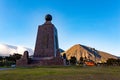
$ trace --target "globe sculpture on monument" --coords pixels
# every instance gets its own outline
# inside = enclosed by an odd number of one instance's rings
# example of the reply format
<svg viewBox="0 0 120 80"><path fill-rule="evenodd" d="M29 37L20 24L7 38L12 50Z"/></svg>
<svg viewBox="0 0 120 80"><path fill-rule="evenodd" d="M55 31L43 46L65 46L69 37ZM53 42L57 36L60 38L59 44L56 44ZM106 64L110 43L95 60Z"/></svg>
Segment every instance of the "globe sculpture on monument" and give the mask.
<svg viewBox="0 0 120 80"><path fill-rule="evenodd" d="M51 22L52 20L52 16L49 14L48 13L45 17L45 23L41 25L38 26L38 30L36 42L35 47L33 58L29 61L27 62L29 62L28 65L39 65L37 66L42 65L63 65L63 61L61 57L60 56L59 46L58 41L57 29L55 27ZM20 62L21 63L19 59L17 62L19 66L20 64L21 66ZM21 61L23 61L22 59Z"/></svg>

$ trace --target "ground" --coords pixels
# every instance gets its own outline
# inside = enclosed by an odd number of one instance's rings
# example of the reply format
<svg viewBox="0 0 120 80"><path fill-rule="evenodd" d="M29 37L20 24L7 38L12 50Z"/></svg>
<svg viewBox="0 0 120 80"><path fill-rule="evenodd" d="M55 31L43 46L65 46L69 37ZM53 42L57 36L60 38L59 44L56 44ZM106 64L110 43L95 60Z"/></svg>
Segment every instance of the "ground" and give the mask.
<svg viewBox="0 0 120 80"><path fill-rule="evenodd" d="M45 67L39 67L19 68L7 70L1 70L0 73L0 80L120 80L120 67L77 67L79 66L75 67L71 66L67 67L59 66L53 66L49 67L43 66Z"/></svg>

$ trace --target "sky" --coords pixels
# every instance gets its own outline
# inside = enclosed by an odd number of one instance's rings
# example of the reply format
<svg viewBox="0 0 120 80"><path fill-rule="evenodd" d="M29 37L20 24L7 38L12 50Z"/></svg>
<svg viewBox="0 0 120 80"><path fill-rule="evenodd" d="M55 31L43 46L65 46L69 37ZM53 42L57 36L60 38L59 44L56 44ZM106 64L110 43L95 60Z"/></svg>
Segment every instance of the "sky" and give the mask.
<svg viewBox="0 0 120 80"><path fill-rule="evenodd" d="M37 33L38 25L40 25L44 23L45 22L44 18L46 14L51 14L53 18L52 23L54 24L58 31L59 47L65 50L69 49L72 46L76 44L80 44L92 47L98 50L105 51L117 56L120 56L120 0L0 0L0 43L2 43L12 45L18 45L23 46L34 49Z"/></svg>

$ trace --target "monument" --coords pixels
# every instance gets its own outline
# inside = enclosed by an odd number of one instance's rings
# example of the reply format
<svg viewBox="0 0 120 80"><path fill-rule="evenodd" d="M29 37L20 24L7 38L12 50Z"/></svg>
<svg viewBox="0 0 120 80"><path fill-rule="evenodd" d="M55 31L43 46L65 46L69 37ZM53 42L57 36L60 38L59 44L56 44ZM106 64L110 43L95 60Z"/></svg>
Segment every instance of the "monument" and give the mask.
<svg viewBox="0 0 120 80"><path fill-rule="evenodd" d="M58 40L57 30L54 25L53 25L51 21L52 21L52 16L49 14L48 13L45 17L45 23L41 25L38 26L38 30L36 42L35 47L33 58L30 58L32 59L28 61L29 63L24 64L20 61L23 61L23 58L21 58L21 59L17 61L17 65L19 66L30 65L39 65L37 66L42 65L63 65L63 60L60 55Z"/></svg>
<svg viewBox="0 0 120 80"><path fill-rule="evenodd" d="M51 22L52 18L52 16L48 14L48 16L47 14L45 18L46 22L44 24L39 26L38 29L37 37L35 49L34 53L34 57L56 57L56 53L57 54L59 49L58 44L57 30Z"/></svg>

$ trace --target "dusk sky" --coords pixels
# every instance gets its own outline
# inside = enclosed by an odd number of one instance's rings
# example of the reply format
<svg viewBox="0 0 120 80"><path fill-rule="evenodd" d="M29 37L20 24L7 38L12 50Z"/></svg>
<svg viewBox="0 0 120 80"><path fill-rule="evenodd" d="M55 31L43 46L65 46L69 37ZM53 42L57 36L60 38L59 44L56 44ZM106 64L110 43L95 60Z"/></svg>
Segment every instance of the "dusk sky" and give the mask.
<svg viewBox="0 0 120 80"><path fill-rule="evenodd" d="M98 50L108 52L114 55L120 56L120 0L0 0L0 43L14 45L19 45L27 47L34 49L37 33L38 25L44 24L45 20L44 18L46 14L51 14L53 17L52 23L54 24L58 31L59 45L59 47L65 50L69 49L72 46L76 44L80 44L92 47Z"/></svg>

